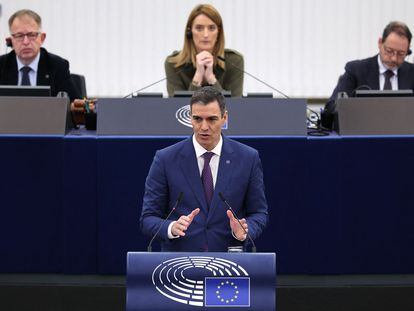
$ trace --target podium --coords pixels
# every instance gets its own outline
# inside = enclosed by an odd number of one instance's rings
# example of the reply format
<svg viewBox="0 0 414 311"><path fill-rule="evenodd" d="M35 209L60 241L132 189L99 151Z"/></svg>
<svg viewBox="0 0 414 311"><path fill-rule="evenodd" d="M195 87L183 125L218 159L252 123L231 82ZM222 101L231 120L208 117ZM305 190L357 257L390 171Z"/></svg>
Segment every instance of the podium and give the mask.
<svg viewBox="0 0 414 311"><path fill-rule="evenodd" d="M337 107L339 130L340 135L414 135L414 97L373 97L371 98L341 98L337 100Z"/></svg>
<svg viewBox="0 0 414 311"><path fill-rule="evenodd" d="M139 97L128 99L99 99L97 103L97 134L101 136L123 135L144 136L188 136L192 134L190 108L190 98L149 98ZM276 136L280 135L307 136L306 121L306 99L245 98L231 98L226 100L226 105L228 112L228 121L223 130L223 134L231 136Z"/></svg>
<svg viewBox="0 0 414 311"><path fill-rule="evenodd" d="M149 310L153 311L162 310L212 310L223 307L227 310L247 310L274 311L276 298L276 269L275 265L276 255L271 253L176 253L162 252L158 253L138 252L129 252L127 256L127 311Z"/></svg>

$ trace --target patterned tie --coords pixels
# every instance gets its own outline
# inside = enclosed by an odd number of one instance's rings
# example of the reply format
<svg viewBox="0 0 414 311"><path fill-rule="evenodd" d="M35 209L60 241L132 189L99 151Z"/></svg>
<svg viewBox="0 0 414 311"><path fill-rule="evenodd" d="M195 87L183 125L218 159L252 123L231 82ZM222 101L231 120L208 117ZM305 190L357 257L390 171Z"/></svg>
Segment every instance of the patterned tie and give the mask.
<svg viewBox="0 0 414 311"><path fill-rule="evenodd" d="M21 84L23 86L29 86L31 85L29 77L29 72L33 69L29 68L31 67L25 66L20 69L22 73L22 77Z"/></svg>
<svg viewBox="0 0 414 311"><path fill-rule="evenodd" d="M214 191L213 179L212 174L209 163L211 159L214 154L213 152L207 152L203 154L204 161L204 165L201 176L204 188L205 195L208 205L209 207L210 205Z"/></svg>
<svg viewBox="0 0 414 311"><path fill-rule="evenodd" d="M384 73L385 79L384 86L383 90L392 90L391 79L394 75L394 72L390 70L388 70Z"/></svg>

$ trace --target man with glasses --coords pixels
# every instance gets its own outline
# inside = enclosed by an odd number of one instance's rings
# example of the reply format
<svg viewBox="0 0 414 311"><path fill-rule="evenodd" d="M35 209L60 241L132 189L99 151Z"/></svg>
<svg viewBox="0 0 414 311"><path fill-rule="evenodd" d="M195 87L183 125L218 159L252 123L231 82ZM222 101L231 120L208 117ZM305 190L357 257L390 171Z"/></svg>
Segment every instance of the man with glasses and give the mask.
<svg viewBox="0 0 414 311"><path fill-rule="evenodd" d="M68 61L56 55L50 53L45 49L41 47L44 42L47 34L41 31L41 17L33 11L27 9L16 11L9 19L10 38L6 39L8 43L13 49L10 53L0 56L0 84L5 85L39 85L50 86L52 96L56 96L58 92L62 91L67 92L72 102L81 95L74 85L70 76Z"/></svg>
<svg viewBox="0 0 414 311"><path fill-rule="evenodd" d="M383 90L414 89L414 65L405 61L406 56L411 53L410 46L412 35L406 24L398 21L393 21L386 26L381 37L378 41L378 45L379 51L378 55L365 59L348 62L345 67L345 72L340 78L337 85L328 101L322 114L322 125L328 128L332 128L335 110L335 102L340 92L345 92L350 97L354 96L356 90L363 89Z"/></svg>

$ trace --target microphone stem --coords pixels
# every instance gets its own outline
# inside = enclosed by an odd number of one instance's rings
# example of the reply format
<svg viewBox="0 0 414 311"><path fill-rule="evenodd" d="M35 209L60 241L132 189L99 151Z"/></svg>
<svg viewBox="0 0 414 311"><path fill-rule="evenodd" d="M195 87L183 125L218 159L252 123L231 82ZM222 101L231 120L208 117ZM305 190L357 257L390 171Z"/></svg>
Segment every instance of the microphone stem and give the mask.
<svg viewBox="0 0 414 311"><path fill-rule="evenodd" d="M255 244L253 240L246 230L244 228L241 223L241 222L231 207L228 203L227 201L224 201L238 222L240 226L243 230L246 235L246 237L252 244L252 252L256 252L256 248Z"/></svg>
<svg viewBox="0 0 414 311"><path fill-rule="evenodd" d="M172 209L171 210L168 214L166 218L162 220L160 225L150 241L148 245L147 250L148 252L152 252L152 244L154 240L163 226L170 217L172 214L176 209L182 200L183 196L183 192L180 192L180 193Z"/></svg>
<svg viewBox="0 0 414 311"><path fill-rule="evenodd" d="M221 192L220 191L219 196L231 212L236 220L237 220L240 226L246 235L246 238L251 242L252 246L252 252L256 253L256 246L254 242L249 233L245 230L236 214Z"/></svg>
<svg viewBox="0 0 414 311"><path fill-rule="evenodd" d="M135 93L139 93L141 91L150 87L167 79L167 77L165 77L157 81L152 83L152 84L146 86L132 93L131 93L124 97L125 98L126 98L133 95Z"/></svg>
<svg viewBox="0 0 414 311"><path fill-rule="evenodd" d="M260 82L268 87L273 90L284 96L285 98L290 99L290 97L281 91L273 87L264 81L260 79L245 71L244 72L244 73L256 80Z"/></svg>

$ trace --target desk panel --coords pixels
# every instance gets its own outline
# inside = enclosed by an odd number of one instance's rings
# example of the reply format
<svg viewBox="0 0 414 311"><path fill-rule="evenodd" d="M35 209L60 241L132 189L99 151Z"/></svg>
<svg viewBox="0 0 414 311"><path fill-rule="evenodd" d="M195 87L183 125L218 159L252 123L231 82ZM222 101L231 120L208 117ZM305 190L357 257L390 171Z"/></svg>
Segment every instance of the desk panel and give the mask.
<svg viewBox="0 0 414 311"><path fill-rule="evenodd" d="M5 273L35 273L39 272L50 273L60 272L62 268L62 213L63 149L63 142L62 137L46 136L42 137L18 136L0 136L0 163L1 167L0 190L0 272Z"/></svg>
<svg viewBox="0 0 414 311"><path fill-rule="evenodd" d="M63 209L62 213L64 234L63 235L63 272L69 274L93 274L97 273L97 243L98 239L97 230L97 218L98 214L97 197L97 143L96 136L85 133L77 133L83 135L69 135L64 138L64 171L63 194L62 200L63 204Z"/></svg>
<svg viewBox="0 0 414 311"><path fill-rule="evenodd" d="M266 190L270 212L270 224L256 243L260 251L277 253L278 273L325 274L358 273L414 273L414 221L414 137L334 137L317 138L295 137L254 137L236 139L259 150L263 165ZM97 137L93 134L78 133L64 137L35 136L0 136L0 158L2 177L0 181L0 272L63 273L125 274L126 251L145 251L149 239L139 231L139 222L145 179L156 150L170 145L182 139L178 137Z"/></svg>

